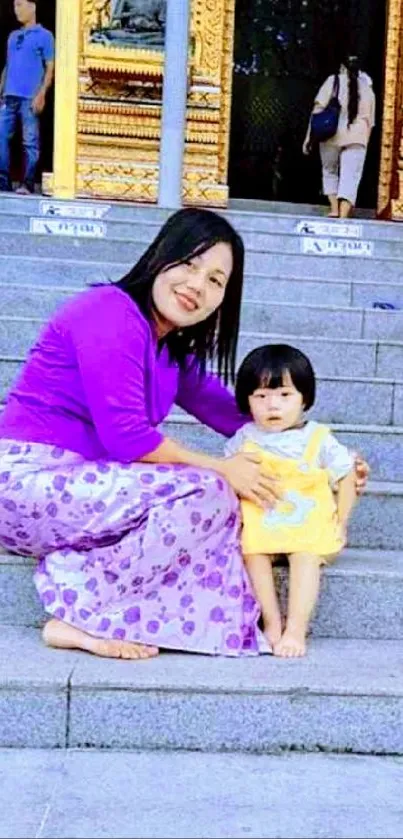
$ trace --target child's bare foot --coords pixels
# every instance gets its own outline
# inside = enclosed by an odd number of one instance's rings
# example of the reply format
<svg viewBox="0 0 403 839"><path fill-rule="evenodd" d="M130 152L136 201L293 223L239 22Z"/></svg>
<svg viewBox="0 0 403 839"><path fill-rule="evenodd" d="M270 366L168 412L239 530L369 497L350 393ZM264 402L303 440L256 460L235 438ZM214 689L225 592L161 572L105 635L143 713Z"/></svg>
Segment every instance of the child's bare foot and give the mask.
<svg viewBox="0 0 403 839"><path fill-rule="evenodd" d="M273 648L274 655L281 657L303 657L306 653L306 639L304 634L299 634L295 632L292 633L286 629L278 643Z"/></svg>
<svg viewBox="0 0 403 839"><path fill-rule="evenodd" d="M81 649L102 657L132 659L145 659L157 656L159 651L156 647L133 643L121 640L96 638L60 620L50 619L42 630L42 637L46 645L57 648L72 649Z"/></svg>
<svg viewBox="0 0 403 839"><path fill-rule="evenodd" d="M280 613L274 615L269 619L264 621L264 633L272 649L277 645L281 638L282 634L282 625Z"/></svg>

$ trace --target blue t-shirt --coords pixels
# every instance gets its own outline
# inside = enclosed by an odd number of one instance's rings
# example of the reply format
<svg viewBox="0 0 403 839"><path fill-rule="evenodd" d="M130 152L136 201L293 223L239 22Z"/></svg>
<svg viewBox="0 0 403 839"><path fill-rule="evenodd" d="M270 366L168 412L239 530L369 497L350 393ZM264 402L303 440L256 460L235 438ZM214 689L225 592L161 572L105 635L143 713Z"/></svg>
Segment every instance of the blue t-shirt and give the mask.
<svg viewBox="0 0 403 839"><path fill-rule="evenodd" d="M47 62L54 60L54 38L51 32L37 24L31 27L25 28L12 32L8 40L5 87L3 95L16 96L31 99L36 95L43 81Z"/></svg>

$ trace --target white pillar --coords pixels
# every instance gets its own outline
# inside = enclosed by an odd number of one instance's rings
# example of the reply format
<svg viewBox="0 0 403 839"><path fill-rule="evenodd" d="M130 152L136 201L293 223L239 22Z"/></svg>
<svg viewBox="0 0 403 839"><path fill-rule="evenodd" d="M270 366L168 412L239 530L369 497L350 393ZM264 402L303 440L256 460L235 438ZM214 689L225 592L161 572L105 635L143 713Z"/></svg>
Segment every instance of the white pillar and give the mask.
<svg viewBox="0 0 403 839"><path fill-rule="evenodd" d="M188 47L190 11L190 0L167 0L164 73L159 177L159 206L176 210L182 206L182 191L183 163L186 123L187 79Z"/></svg>

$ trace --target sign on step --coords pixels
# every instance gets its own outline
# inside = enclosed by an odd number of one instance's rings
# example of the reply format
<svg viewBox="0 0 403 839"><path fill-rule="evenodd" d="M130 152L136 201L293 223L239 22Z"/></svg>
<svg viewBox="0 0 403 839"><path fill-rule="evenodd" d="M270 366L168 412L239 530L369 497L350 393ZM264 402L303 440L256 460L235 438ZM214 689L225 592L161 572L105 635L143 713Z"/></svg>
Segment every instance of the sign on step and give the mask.
<svg viewBox="0 0 403 839"><path fill-rule="evenodd" d="M302 253L311 255L328 256L339 256L364 257L369 258L373 256L373 243L371 242L359 239L334 239L322 237L302 236L300 243Z"/></svg>
<svg viewBox="0 0 403 839"><path fill-rule="evenodd" d="M327 221L305 219L298 222L296 226L296 232L303 235L336 237L360 239L362 235L362 225L355 223L346 223L337 221L325 222Z"/></svg>
<svg viewBox="0 0 403 839"><path fill-rule="evenodd" d="M108 204L85 204L80 202L76 203L60 201L48 201L40 201L39 209L40 215L49 218L73 218L99 220L103 219L109 212L111 208Z"/></svg>
<svg viewBox="0 0 403 839"><path fill-rule="evenodd" d="M60 218L30 218L30 233L37 235L64 236L82 238L94 238L101 239L106 237L106 226L103 222L79 219L75 220L71 220Z"/></svg>

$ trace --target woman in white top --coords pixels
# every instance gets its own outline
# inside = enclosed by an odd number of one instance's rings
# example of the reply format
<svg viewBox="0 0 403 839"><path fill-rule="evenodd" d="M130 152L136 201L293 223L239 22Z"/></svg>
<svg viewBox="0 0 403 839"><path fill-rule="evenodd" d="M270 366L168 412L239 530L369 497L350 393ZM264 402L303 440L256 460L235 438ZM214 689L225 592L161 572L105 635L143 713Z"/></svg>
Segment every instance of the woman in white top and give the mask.
<svg viewBox="0 0 403 839"><path fill-rule="evenodd" d="M348 218L355 204L359 185L362 176L369 139L375 123L375 98L370 77L359 69L359 62L357 56L349 56L340 66L339 75L339 89L338 98L341 106L337 133L325 142L320 143L323 181L323 191L330 203L329 217ZM316 96L312 113L317 113L326 108L333 94L335 79L333 75L327 78ZM303 154L309 154L311 147L311 125L310 122L303 146Z"/></svg>

